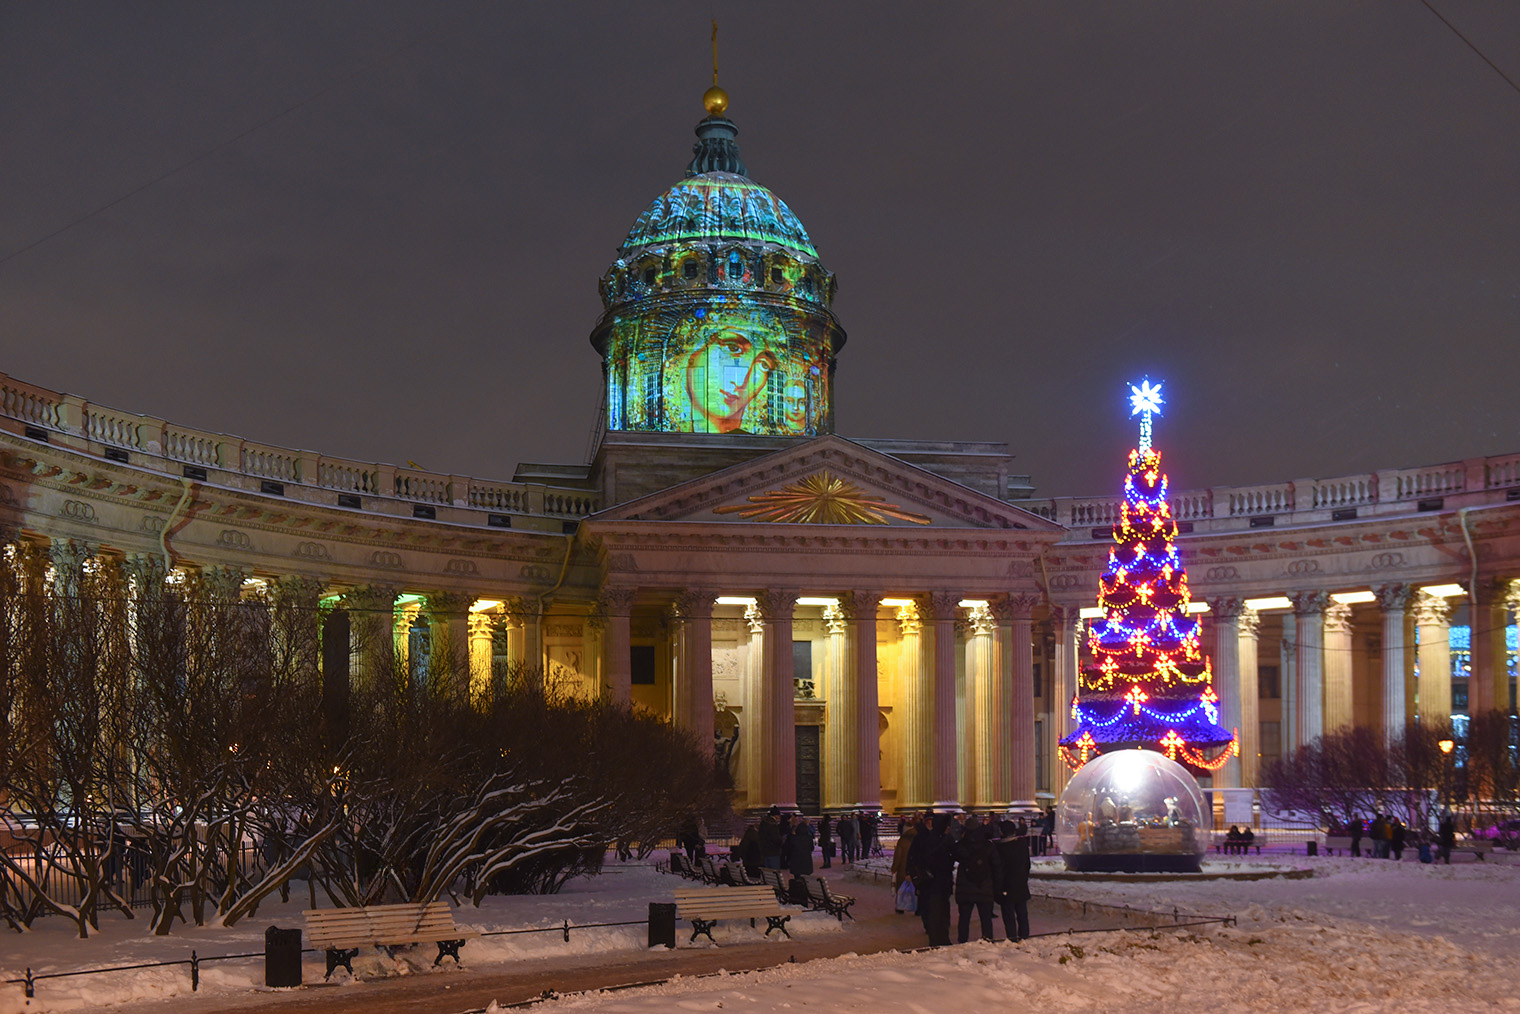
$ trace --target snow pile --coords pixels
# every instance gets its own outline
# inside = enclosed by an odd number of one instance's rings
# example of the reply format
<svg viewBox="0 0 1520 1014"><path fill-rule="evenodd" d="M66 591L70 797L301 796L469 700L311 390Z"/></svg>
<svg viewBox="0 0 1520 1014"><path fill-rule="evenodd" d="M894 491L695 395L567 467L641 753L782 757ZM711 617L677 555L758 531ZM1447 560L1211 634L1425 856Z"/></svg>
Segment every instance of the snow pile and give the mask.
<svg viewBox="0 0 1520 1014"><path fill-rule="evenodd" d="M536 1009L552 1014L563 1012L778 1011L806 1007L820 1010L918 1014L930 1011L1022 1009L1126 1012L1164 1008L1168 1014L1398 1011L1402 1014L1448 1014L1454 1009L1520 1010L1505 966L1443 942L1431 942L1403 934L1293 921L1251 928L1118 933L1038 938L1019 945L976 943L929 952L832 959L738 975L679 980L642 990L568 997Z"/></svg>

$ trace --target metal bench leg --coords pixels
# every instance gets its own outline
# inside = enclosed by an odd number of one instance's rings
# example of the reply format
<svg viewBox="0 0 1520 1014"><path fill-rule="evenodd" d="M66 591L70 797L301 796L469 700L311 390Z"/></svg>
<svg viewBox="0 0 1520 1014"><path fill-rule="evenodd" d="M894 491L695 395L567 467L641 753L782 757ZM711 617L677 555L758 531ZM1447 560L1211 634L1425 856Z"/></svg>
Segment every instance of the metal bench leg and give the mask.
<svg viewBox="0 0 1520 1014"><path fill-rule="evenodd" d="M435 967L447 956L452 957L457 965L461 964L459 950L464 943L464 938L454 940L437 940L438 954L433 963Z"/></svg>
<svg viewBox="0 0 1520 1014"><path fill-rule="evenodd" d="M693 930L689 942L694 942L698 936L704 934L708 936L710 941L715 942L711 932L712 928L716 925L717 920L708 920L697 918L692 919Z"/></svg>
<svg viewBox="0 0 1520 1014"><path fill-rule="evenodd" d="M351 961L359 953L358 949L328 948L326 952L326 974L323 979L328 979L338 966L344 967L352 977L353 973Z"/></svg>
<svg viewBox="0 0 1520 1014"><path fill-rule="evenodd" d="M789 931L785 924L790 919L791 915L782 915L780 916L766 916L768 923L768 927L764 935L768 937L770 932L777 929L781 930L786 937L790 938Z"/></svg>

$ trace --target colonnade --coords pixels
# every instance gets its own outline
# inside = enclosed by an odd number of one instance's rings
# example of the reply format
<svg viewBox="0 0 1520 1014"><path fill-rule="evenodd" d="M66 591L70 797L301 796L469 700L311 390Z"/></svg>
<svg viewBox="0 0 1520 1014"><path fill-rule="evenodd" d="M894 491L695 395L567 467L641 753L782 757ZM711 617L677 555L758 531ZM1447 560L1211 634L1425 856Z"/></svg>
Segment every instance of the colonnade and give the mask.
<svg viewBox="0 0 1520 1014"><path fill-rule="evenodd" d="M640 595L633 589L609 585L599 598L603 691L617 701L633 701L631 650L635 612L658 611L671 663L668 699L674 724L712 742L715 691L743 718L735 778L745 805L753 809L815 803L829 810L975 807L1001 809L1034 801L1032 619L1036 598L1006 595L972 600L941 590L898 599L872 589L806 597L796 588L765 588L743 596L720 598L711 587ZM819 799L799 801L798 732L817 723L821 732ZM798 677L794 644L821 648L806 679ZM722 644L714 645L714 603L725 604L725 631ZM724 687L714 688L714 656L724 663ZM794 622L807 626L807 636L794 633ZM800 620L799 607L812 607Z"/></svg>

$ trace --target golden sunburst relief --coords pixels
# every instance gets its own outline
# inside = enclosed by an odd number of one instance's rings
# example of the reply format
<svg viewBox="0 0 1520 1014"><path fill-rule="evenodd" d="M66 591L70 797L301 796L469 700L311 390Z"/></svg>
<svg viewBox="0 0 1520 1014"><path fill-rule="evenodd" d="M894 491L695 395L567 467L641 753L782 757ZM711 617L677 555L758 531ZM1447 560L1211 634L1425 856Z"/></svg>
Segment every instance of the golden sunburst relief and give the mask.
<svg viewBox="0 0 1520 1014"><path fill-rule="evenodd" d="M889 524L892 519L928 526L932 519L885 502L883 497L867 493L857 484L823 471L777 489L748 497L753 506L739 505L720 506L713 510L719 514L738 513L742 519L766 522L813 524Z"/></svg>

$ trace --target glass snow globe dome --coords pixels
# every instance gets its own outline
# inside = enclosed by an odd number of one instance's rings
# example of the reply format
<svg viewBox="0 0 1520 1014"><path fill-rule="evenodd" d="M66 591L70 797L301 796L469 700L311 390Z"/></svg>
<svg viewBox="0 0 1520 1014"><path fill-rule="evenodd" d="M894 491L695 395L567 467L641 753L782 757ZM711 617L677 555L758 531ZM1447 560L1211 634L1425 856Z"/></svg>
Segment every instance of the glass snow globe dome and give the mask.
<svg viewBox="0 0 1520 1014"><path fill-rule="evenodd" d="M1099 755L1076 771L1058 801L1055 832L1068 869L1078 871L1141 872L1199 872L1213 818L1195 779L1185 768L1156 751L1141 749L1125 749Z"/></svg>

